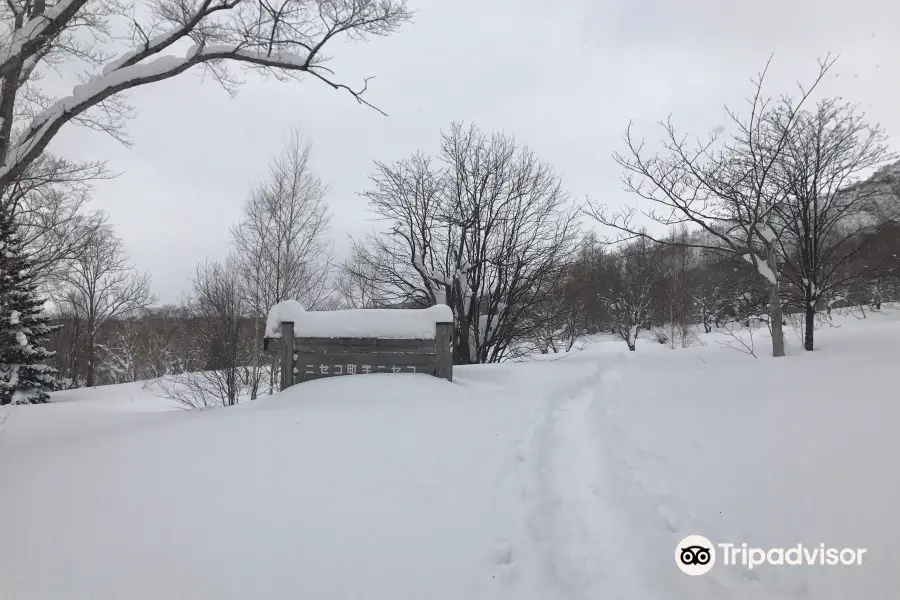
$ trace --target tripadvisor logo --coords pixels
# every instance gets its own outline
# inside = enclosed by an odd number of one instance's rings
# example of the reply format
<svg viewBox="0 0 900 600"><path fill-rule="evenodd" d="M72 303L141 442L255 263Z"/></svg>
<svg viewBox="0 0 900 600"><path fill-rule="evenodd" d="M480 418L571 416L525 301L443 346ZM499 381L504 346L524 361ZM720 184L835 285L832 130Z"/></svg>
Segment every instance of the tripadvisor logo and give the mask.
<svg viewBox="0 0 900 600"><path fill-rule="evenodd" d="M708 573L716 563L716 548L709 539L699 535L690 535L680 541L675 550L675 558L677 566L685 573L692 576L702 575Z"/></svg>
<svg viewBox="0 0 900 600"><path fill-rule="evenodd" d="M858 566L862 564L866 548L848 548L838 549L820 544L816 546L807 546L800 544L786 548L771 548L767 549L751 547L746 544L725 543L713 544L708 538L698 535L690 535L679 542L675 551L676 564L682 572L692 576L702 575L709 572L718 560L723 566L741 566L751 569L764 565L779 566Z"/></svg>

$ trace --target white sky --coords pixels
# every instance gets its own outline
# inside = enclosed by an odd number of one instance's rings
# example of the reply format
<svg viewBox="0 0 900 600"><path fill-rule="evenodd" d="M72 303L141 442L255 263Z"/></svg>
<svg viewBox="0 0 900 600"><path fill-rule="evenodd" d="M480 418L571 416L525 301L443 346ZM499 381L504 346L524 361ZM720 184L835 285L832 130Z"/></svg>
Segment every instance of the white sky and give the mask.
<svg viewBox="0 0 900 600"><path fill-rule="evenodd" d="M195 72L135 91L130 98L138 113L128 130L134 145L130 150L96 133L69 126L54 142L50 149L72 159L104 158L122 177L96 185L95 206L108 210L137 267L150 272L161 301L174 301L187 290L198 261L223 258L228 252L230 226L238 219L247 191L265 175L271 158L279 152L288 129L297 126L314 142L313 168L328 185L333 234L343 252L348 234L359 235L370 228L365 201L357 195L366 187L373 160L394 161L417 150L436 151L440 129L454 120L473 121L485 130L500 129L512 134L556 167L573 197L592 196L612 205L632 201L620 183L621 171L609 155L622 147L621 134L632 118L640 132L654 134L653 123L671 114L683 132L702 135L724 122L722 105L738 106L750 90L749 79L775 54L767 88L774 95L816 75L816 59L831 51L842 56L820 92L860 103L872 121L881 122L889 134L900 135L900 40L896 36L900 5L894 0L762 0L739 2L715 0L555 0L409 0L417 16L400 34L363 44L333 45L329 53L340 81L355 85L374 74L367 98L389 114L386 118L316 81L282 83L251 76L234 99Z"/></svg>

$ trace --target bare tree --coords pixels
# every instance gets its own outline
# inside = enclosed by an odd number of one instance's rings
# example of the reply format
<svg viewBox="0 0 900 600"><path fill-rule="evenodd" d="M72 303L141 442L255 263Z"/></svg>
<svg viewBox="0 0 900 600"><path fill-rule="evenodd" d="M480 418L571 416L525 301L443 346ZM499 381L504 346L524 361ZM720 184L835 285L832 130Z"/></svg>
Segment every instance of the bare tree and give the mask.
<svg viewBox="0 0 900 600"><path fill-rule="evenodd" d="M701 249L689 277L688 292L691 301L692 315L703 327L705 333L710 333L714 326L718 328L732 319L738 319L747 314L749 308L743 300L746 296L748 288L753 289L760 286L753 279L752 267L742 260L738 261L728 252Z"/></svg>
<svg viewBox="0 0 900 600"><path fill-rule="evenodd" d="M0 193L0 206L11 212L19 225L26 252L32 262L34 275L45 287L50 286L62 267L83 249L87 242L91 231L105 222L105 214L84 212L95 180L111 178L103 163L74 163L45 153L35 161Z"/></svg>
<svg viewBox="0 0 900 600"><path fill-rule="evenodd" d="M62 326L51 334L51 340L48 345L55 353L52 359L53 365L59 372L57 379L60 386L67 389L81 386L83 382L80 367L85 336L82 315L73 308L78 305L77 296L73 290L57 290L52 299L54 321Z"/></svg>
<svg viewBox="0 0 900 600"><path fill-rule="evenodd" d="M497 132L489 136L475 128L454 124L442 136L440 160L419 154L390 166L378 162L371 189L365 192L372 211L388 225L388 231L368 236L365 254L378 297L393 298L396 304L426 306L446 302L453 309L456 321L454 357L458 364L496 362L506 357L515 340L527 337L528 311L556 291L562 279L564 261L577 242L578 226L576 215L554 170L511 137Z"/></svg>
<svg viewBox="0 0 900 600"><path fill-rule="evenodd" d="M288 80L306 74L338 90L347 91L364 104L363 93L335 80L326 65L325 49L338 37L357 39L391 34L412 17L403 0L290 0L277 5L226 0L166 0L143 7L126 1L112 3L105 0L61 0L55 3L9 0L0 7L3 31L0 41L0 196L43 152L65 124L75 122L126 140L123 127L132 111L122 95L127 90L169 79L198 66L230 91L239 83L228 66L238 64ZM45 66L71 68L79 62L87 67L89 76L67 96L56 100L48 95L39 77ZM111 52L125 42L132 48L116 58ZM184 42L192 44L183 55L174 54ZM132 34L121 39L116 33L130 28Z"/></svg>
<svg viewBox="0 0 900 600"><path fill-rule="evenodd" d="M658 288L660 296L656 304L658 320L663 322L664 330L658 330L661 337L660 341L673 349L678 346L689 347L695 338L690 328L689 320L692 315L692 299L690 293L690 276L698 250L688 247L689 236L686 226L682 225L677 231L672 231L667 240L668 244L661 249L661 284Z"/></svg>
<svg viewBox="0 0 900 600"><path fill-rule="evenodd" d="M366 248L354 243L351 250L351 255L338 266L335 279L335 294L341 308L350 309L363 309L378 308L388 304L378 293L379 282L378 273L374 267L380 261L372 258Z"/></svg>
<svg viewBox="0 0 900 600"><path fill-rule="evenodd" d="M143 347L140 328L126 322L113 332L110 339L102 342L97 342L97 365L95 378L100 380L100 384L116 384L132 382L140 380L142 375L141 363Z"/></svg>
<svg viewBox="0 0 900 600"><path fill-rule="evenodd" d="M744 330L740 329L737 323L733 322L726 323L722 331L726 337L724 339L716 340L719 345L738 351L756 358L754 335L756 323L752 320L749 320Z"/></svg>
<svg viewBox="0 0 900 600"><path fill-rule="evenodd" d="M155 300L150 288L150 279L148 275L139 273L130 264L122 242L108 225L95 230L90 234L88 243L79 256L72 261L69 267L60 277L63 287L55 297L57 304L67 305L70 312L78 317L84 326L83 343L87 358L86 386L91 387L95 382L95 366L96 336L102 326L112 319L147 306Z"/></svg>
<svg viewBox="0 0 900 600"><path fill-rule="evenodd" d="M143 353L144 369L142 378L153 379L202 369L202 352L195 340L195 326L190 311L183 306L167 305L160 307L146 310L143 318L145 345Z"/></svg>
<svg viewBox="0 0 900 600"><path fill-rule="evenodd" d="M122 383L143 380L152 381L168 375L175 375L205 367L208 360L207 354L194 340L198 329L196 320L182 307L168 305L160 307L150 307L109 320L97 337L98 359L97 384Z"/></svg>
<svg viewBox="0 0 900 600"><path fill-rule="evenodd" d="M309 308L315 307L328 293L328 277L333 259L333 244L327 236L330 217L325 199L326 187L312 171L309 163L312 146L294 129L283 152L270 166L270 179L254 189L244 206L242 220L231 230L236 250L235 256L251 310L263 315L276 303L288 299L297 300Z"/></svg>
<svg viewBox="0 0 900 600"><path fill-rule="evenodd" d="M798 114L809 95L833 64L832 59L820 63L819 73L810 87L800 86L799 99L786 95L774 100L762 94L766 69L754 80L754 91L749 101L749 114L744 117L733 111L725 109L735 132L725 141L715 134L694 146L678 133L670 120L664 124L663 155L648 156L643 144L634 139L630 125L625 136L629 152L615 155L617 162L626 170L625 183L629 190L659 208L641 213L649 220L667 227L684 224L696 227L702 234L690 246L729 252L751 264L767 288L773 356L784 356L783 321L779 280L778 236L773 226L775 211L787 194L775 168L785 151ZM650 234L634 219L640 214L632 208L612 213L600 203L589 202L588 213L601 223L619 231L622 239L644 237L666 244L664 237Z"/></svg>
<svg viewBox="0 0 900 600"><path fill-rule="evenodd" d="M298 130L293 130L282 153L271 163L269 179L252 191L244 206L242 219L232 230L235 251L234 258L248 307L254 318L255 328L254 337L261 338L266 314L271 307L284 300L298 300L307 308L316 308L329 293L329 276L333 259L333 244L327 236L330 217L325 199L326 187L312 171L310 164L311 144L305 141ZM256 344L252 360L253 369L261 369L263 361L260 349ZM269 382L274 381L278 362L272 358L269 362Z"/></svg>
<svg viewBox="0 0 900 600"><path fill-rule="evenodd" d="M853 278L861 275L860 271L844 268L862 247L860 235L874 229L875 225L867 213L873 198L880 191L874 186L857 185L863 176L892 157L885 143L886 137L878 125L870 125L856 107L836 99L820 101L814 111L802 111L794 116L780 112L775 122L783 128L787 142L778 162L776 172L787 192L785 200L776 206L775 226L779 229L780 252L784 263L783 273L790 285L793 299L805 312L804 348L813 351L816 312L820 301Z"/></svg>
<svg viewBox="0 0 900 600"><path fill-rule="evenodd" d="M575 260L574 270L567 284L575 288L570 297L582 305L580 311L583 331L588 334L596 334L604 330L610 331L610 320L603 299L603 295L608 288L606 262L609 255L604 249L604 245L592 229L582 238Z"/></svg>
<svg viewBox="0 0 900 600"><path fill-rule="evenodd" d="M619 248L606 263L606 279L609 289L602 295L610 317L610 326L613 333L625 342L630 351L635 351L637 338L641 327L646 325L654 310L654 300L657 296L657 290L661 283L663 260L659 247L645 237L641 236Z"/></svg>
<svg viewBox="0 0 900 600"><path fill-rule="evenodd" d="M255 374L246 366L250 356L248 345L256 342L247 333L247 305L241 289L241 276L235 262L230 258L224 263L212 262L199 266L193 284L193 296L187 305L191 315L197 322L197 339L206 354L206 362L201 371L184 373L165 377L160 384L167 396L191 408L206 408L216 406L231 406L237 404L243 395L259 385L259 381L251 379Z"/></svg>
<svg viewBox="0 0 900 600"><path fill-rule="evenodd" d="M536 317L533 321L529 320L529 327L534 329L535 345L539 352L570 350L581 337L613 330L605 296L611 285L610 279L612 271L608 268L607 259L613 260L612 254L607 253L594 231L590 230L581 238L574 256L567 258L563 270L563 277L556 293L546 295L547 303L535 306Z"/></svg>
<svg viewBox="0 0 900 600"><path fill-rule="evenodd" d="M584 332L583 325L583 318L586 304L581 294L582 290L574 281L576 265L569 265L563 280L558 286L557 293L544 295L544 302L532 307L526 319L529 334L526 339L531 343L523 344L519 353L537 350L540 354L569 352Z"/></svg>
<svg viewBox="0 0 900 600"><path fill-rule="evenodd" d="M364 242L353 240L352 263L345 263L344 270L354 275L355 286L365 286L370 296L381 299L390 305L431 306L439 300L447 301L445 290L450 281L449 277L438 282L434 281L441 250L447 255L445 239L449 228L445 222L446 205L444 172L431 157L416 152L412 157L399 161L392 165L376 162L376 174L371 177L373 188L363 194L369 199L370 209L389 229L368 235ZM439 245L437 254L431 250L433 245Z"/></svg>

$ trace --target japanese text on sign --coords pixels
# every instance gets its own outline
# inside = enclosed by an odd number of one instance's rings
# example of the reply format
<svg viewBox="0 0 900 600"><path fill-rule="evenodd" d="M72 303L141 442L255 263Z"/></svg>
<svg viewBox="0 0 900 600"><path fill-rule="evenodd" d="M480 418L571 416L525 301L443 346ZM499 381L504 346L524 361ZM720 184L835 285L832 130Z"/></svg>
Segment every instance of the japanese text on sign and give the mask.
<svg viewBox="0 0 900 600"><path fill-rule="evenodd" d="M304 375L334 376L360 374L383 373L399 373L403 372L412 373L416 373L416 367L411 365L401 366L396 365L392 366L388 366L380 365L374 366L366 364L358 365L352 363L347 365L335 364L309 364L305 365Z"/></svg>

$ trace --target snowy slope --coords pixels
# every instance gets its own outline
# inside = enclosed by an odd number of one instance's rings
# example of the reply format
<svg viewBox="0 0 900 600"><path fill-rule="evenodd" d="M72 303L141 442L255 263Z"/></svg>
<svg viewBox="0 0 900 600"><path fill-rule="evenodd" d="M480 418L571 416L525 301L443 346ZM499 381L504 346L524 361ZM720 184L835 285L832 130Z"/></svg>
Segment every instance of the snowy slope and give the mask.
<svg viewBox="0 0 900 600"><path fill-rule="evenodd" d="M180 411L138 383L62 393L50 405L0 408L0 599L221 599L271 598L432 600L489 599L810 599L887 598L898 586L900 436L896 436L900 313L847 320L816 335L822 351L781 360L756 359L714 344L674 351L644 341L633 354L621 343L600 341L582 351L536 363L458 368L454 383L418 375L369 375L305 383L273 397L231 408L200 412ZM869 549L861 567L716 567L704 577L688 577L676 569L672 554L678 540L694 532L713 539L766 547L805 544Z"/></svg>

